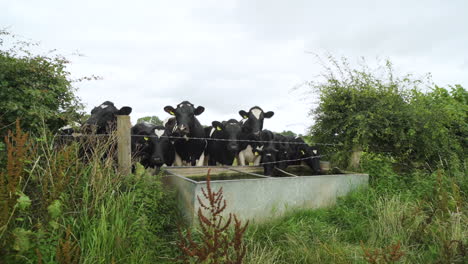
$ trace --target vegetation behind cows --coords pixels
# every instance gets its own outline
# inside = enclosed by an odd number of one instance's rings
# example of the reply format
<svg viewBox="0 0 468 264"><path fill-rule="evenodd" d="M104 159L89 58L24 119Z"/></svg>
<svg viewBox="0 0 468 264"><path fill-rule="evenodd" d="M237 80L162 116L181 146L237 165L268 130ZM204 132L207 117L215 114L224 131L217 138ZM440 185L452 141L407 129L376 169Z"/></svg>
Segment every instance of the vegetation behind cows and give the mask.
<svg viewBox="0 0 468 264"><path fill-rule="evenodd" d="M351 150L363 150L359 170L369 173L371 180L369 188L357 191L339 201L335 207L316 210L298 210L280 219L265 223L250 223L245 235L247 250L245 263L465 263L468 257L467 176L467 114L468 96L466 90L457 85L449 90L434 86L432 90L422 92L419 81L407 76L396 82L392 74L382 77L372 72L347 67L340 80L336 74L326 75L325 82L311 85L320 93L320 107L314 111L316 122L310 133L314 141L340 144L323 150L340 166L347 166ZM56 148L53 135L41 120L33 125L40 129L32 130L22 121L15 126L9 126L10 134L3 142L3 158L0 169L0 263L173 263L181 253L177 248L177 225L179 221L173 194L162 188L159 177L152 176L139 167L134 174L125 176L115 173L115 160L105 151L113 139L91 142L95 147L85 163L79 157L80 145L75 143L60 149Z"/></svg>

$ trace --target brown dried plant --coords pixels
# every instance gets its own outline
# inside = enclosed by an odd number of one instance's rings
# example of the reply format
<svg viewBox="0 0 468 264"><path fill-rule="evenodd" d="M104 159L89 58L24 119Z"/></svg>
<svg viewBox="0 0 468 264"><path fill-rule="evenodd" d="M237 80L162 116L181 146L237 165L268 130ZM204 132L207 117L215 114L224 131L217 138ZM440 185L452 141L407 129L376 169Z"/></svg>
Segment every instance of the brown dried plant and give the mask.
<svg viewBox="0 0 468 264"><path fill-rule="evenodd" d="M372 264L383 263L395 263L399 261L404 255L405 254L401 249L400 241L399 240L396 244L392 244L382 249L376 249L372 250L368 248L365 247L362 241L361 242L361 247L363 251L364 258L367 262Z"/></svg>
<svg viewBox="0 0 468 264"><path fill-rule="evenodd" d="M20 190L20 185L25 172L24 168L28 153L28 148L27 144L28 140L28 133L24 133L21 129L19 120L16 121L16 128L15 132L9 131L5 137L5 141L7 152L7 164L5 172L0 172L0 240L2 235L7 228L9 220L14 212L14 207L18 198L17 191Z"/></svg>
<svg viewBox="0 0 468 264"><path fill-rule="evenodd" d="M61 264L75 264L79 263L80 259L80 249L74 238L71 235L71 230L69 226L68 226L66 231L65 238L66 239L60 239L60 240L57 247L56 254L56 261Z"/></svg>
<svg viewBox="0 0 468 264"><path fill-rule="evenodd" d="M242 224L235 214L230 213L227 219L223 218L222 213L226 208L226 201L223 196L223 189L221 188L216 192L212 191L211 184L210 171L208 169L206 185L206 190L202 188L203 195L208 202L207 205L198 195L197 198L200 204L198 211L198 217L201 233L200 238L201 242L195 242L189 229L185 236L179 226L179 234L180 240L178 245L182 252L181 260L187 263L215 263L219 263L238 264L242 262L246 252L246 247L243 243L243 236L248 226L248 222L242 226ZM232 235L229 228L234 218L234 232ZM202 209L208 212L206 216L202 211Z"/></svg>
<svg viewBox="0 0 468 264"><path fill-rule="evenodd" d="M436 263L467 263L468 259L468 248L466 244L462 241L460 240L452 240L450 241L443 241L441 256L440 254L439 259Z"/></svg>

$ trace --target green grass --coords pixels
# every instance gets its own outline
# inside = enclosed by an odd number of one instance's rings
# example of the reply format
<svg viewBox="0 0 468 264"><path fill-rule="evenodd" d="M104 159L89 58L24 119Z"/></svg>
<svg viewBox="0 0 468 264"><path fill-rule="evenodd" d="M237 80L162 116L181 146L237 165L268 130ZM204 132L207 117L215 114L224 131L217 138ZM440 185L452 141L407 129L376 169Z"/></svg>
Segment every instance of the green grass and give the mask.
<svg viewBox="0 0 468 264"><path fill-rule="evenodd" d="M397 263L466 263L468 259L467 251L468 239L468 225L466 193L462 193L457 197L457 187L465 183L467 177L447 177L439 173L427 174L419 172L413 175L400 176L396 175L383 175L368 188L355 191L347 196L338 200L336 206L315 210L298 210L278 219L265 223L251 225L246 236L249 250L245 263L366 263L363 247L372 253L377 249L381 251L392 245L400 245L400 251L404 253ZM384 191L389 184L395 188ZM380 259L378 263L387 263Z"/></svg>
<svg viewBox="0 0 468 264"><path fill-rule="evenodd" d="M132 175L119 175L116 171L115 160L110 157L104 159L106 146L96 146L94 154L85 163L79 159L79 145L72 145L62 150L55 149L46 138L32 142L34 148L28 155L17 204L7 225L1 227L0 241L3 247L0 251L0 259L10 263L59 263L59 256L75 257L81 263L174 263L180 253L176 245L178 239L177 228L180 218L177 213L175 194L163 188L159 176L150 174L140 167ZM251 223L244 237L248 249L244 263L366 263L364 252L382 252L392 246L400 245L398 252L405 253L398 262L403 263L463 263L468 255L467 181L466 173L457 171L438 171L431 173L416 171L402 175L394 172L390 164L379 156L363 157L362 169L370 174L370 187L357 190L338 200L335 206L314 210L297 210L289 213L283 217L266 223ZM377 263L385 263L381 257ZM77 263L72 261L64 262L60 263Z"/></svg>

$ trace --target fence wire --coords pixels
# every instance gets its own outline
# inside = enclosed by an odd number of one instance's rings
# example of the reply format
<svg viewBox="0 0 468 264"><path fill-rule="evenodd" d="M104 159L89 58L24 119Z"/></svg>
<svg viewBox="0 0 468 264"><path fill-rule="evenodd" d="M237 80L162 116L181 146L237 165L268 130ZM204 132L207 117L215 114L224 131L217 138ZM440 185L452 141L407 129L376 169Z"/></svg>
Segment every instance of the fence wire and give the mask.
<svg viewBox="0 0 468 264"><path fill-rule="evenodd" d="M235 142L258 143L269 143L282 144L303 145L310 145L306 142L284 141L270 141L260 140L238 139L220 139L216 138L194 137L168 136L138 135L131 135L131 137L155 138L183 139L188 140L203 140L212 141L231 142ZM106 134L80 134L78 135L55 135L58 137L71 137L75 138L84 137L108 137L112 135ZM312 145L335 146L339 146L344 144L324 143L313 143Z"/></svg>

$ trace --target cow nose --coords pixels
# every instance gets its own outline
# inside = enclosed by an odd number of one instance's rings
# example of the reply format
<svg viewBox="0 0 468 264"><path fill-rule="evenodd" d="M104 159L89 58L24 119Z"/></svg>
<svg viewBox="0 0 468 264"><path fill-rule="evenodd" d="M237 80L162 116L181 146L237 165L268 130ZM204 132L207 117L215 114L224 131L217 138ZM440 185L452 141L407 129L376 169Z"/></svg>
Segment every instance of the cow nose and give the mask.
<svg viewBox="0 0 468 264"><path fill-rule="evenodd" d="M162 158L160 157L153 157L153 160L156 162L161 162L162 160Z"/></svg>
<svg viewBox="0 0 468 264"><path fill-rule="evenodd" d="M178 128L179 132L186 134L190 133L189 132L189 127L184 125L180 125Z"/></svg>
<svg viewBox="0 0 468 264"><path fill-rule="evenodd" d="M260 135L260 131L258 131L256 132L252 133L257 136Z"/></svg>

